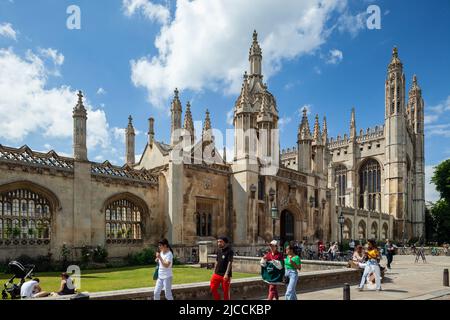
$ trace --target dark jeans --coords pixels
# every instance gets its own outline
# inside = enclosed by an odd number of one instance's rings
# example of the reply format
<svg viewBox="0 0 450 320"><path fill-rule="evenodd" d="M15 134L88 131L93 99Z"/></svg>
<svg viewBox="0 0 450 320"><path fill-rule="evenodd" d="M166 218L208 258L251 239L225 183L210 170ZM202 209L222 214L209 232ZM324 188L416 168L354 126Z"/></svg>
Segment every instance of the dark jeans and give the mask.
<svg viewBox="0 0 450 320"><path fill-rule="evenodd" d="M387 262L387 266L390 270L391 267L391 264L393 260L393 255L389 253L386 254Z"/></svg>

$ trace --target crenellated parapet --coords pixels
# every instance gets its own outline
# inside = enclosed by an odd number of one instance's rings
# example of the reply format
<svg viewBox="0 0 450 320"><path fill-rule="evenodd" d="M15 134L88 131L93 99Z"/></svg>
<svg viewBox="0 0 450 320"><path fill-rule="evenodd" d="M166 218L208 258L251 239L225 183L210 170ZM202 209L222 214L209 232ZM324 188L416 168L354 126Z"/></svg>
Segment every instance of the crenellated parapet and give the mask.
<svg viewBox="0 0 450 320"><path fill-rule="evenodd" d="M356 136L355 141L358 143L364 143L384 138L384 125L379 125L381 126L376 126L371 128L367 128L365 131L362 129L360 130L359 135ZM344 134L344 138L340 135L337 136L336 139L330 138L328 147L331 149L341 148L349 145L351 141L347 136L347 134Z"/></svg>

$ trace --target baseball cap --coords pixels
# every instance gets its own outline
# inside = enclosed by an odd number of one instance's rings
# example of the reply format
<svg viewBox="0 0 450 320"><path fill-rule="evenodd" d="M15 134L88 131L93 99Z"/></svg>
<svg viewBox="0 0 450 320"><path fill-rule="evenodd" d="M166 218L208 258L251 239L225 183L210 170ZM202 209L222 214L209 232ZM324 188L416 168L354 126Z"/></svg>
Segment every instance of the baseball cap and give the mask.
<svg viewBox="0 0 450 320"><path fill-rule="evenodd" d="M270 245L277 246L278 245L278 241L276 240L272 240L270 243Z"/></svg>

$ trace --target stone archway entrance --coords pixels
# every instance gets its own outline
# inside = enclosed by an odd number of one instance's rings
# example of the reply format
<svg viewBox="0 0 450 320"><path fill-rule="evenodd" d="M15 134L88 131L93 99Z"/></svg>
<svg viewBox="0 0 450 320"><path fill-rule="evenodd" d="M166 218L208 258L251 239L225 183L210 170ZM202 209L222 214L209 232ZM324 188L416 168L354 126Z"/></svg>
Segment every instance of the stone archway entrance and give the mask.
<svg viewBox="0 0 450 320"><path fill-rule="evenodd" d="M285 210L281 212L280 221L280 236L281 244L283 244L283 246L286 241L290 241L294 240L295 236L295 223L294 216L290 211L286 210Z"/></svg>

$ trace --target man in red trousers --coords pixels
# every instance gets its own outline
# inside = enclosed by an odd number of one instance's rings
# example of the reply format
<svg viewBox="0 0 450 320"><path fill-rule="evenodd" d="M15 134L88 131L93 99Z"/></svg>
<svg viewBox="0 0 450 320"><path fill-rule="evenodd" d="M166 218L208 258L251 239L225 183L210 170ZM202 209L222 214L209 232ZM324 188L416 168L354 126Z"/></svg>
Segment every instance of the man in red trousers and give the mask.
<svg viewBox="0 0 450 320"><path fill-rule="evenodd" d="M232 275L232 265L233 257L234 253L230 246L229 241L227 237L220 237L217 241L218 249L214 273L211 279L210 285L211 291L213 295L214 300L222 300L218 290L221 284L224 296L224 300L230 300L229 292Z"/></svg>

